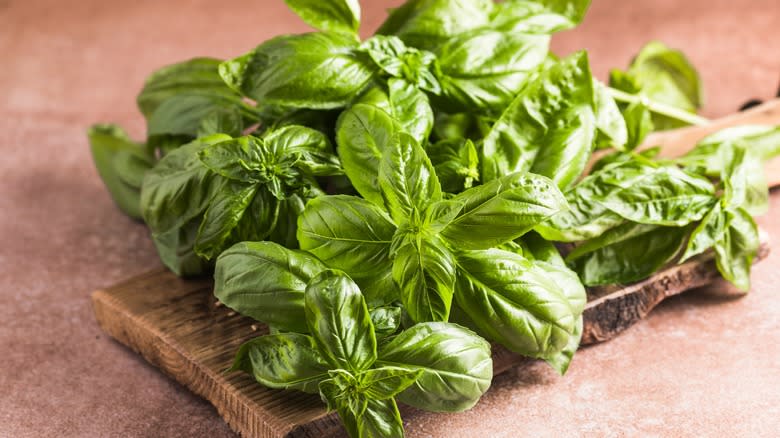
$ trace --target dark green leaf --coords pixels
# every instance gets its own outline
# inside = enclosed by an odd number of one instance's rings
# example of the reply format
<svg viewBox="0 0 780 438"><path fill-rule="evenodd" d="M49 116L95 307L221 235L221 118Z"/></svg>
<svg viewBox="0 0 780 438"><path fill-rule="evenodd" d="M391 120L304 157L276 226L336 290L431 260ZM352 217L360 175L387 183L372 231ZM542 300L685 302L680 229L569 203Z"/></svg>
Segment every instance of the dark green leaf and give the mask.
<svg viewBox="0 0 780 438"><path fill-rule="evenodd" d="M377 307L370 310L371 318L377 337L382 338L394 334L400 326L401 316L401 307L391 306L383 306L381 307Z"/></svg>
<svg viewBox="0 0 780 438"><path fill-rule="evenodd" d="M177 275L185 277L201 275L208 273L212 268L213 262L208 261L198 256L195 252L194 248L197 234L201 218L197 217L188 222L177 227L172 228L164 232L152 234L152 238L160 258L164 265Z"/></svg>
<svg viewBox="0 0 780 438"><path fill-rule="evenodd" d="M214 278L214 295L228 307L240 313L285 331L307 332L304 309L304 292L309 281L327 267L318 259L305 252L292 250L271 242L243 242L235 245L222 253L217 260Z"/></svg>
<svg viewBox="0 0 780 438"><path fill-rule="evenodd" d="M360 385L364 393L368 398L376 400L386 400L392 398L412 385L419 377L422 373L422 370L391 366L385 366L367 370L357 376Z"/></svg>
<svg viewBox="0 0 780 438"><path fill-rule="evenodd" d="M403 438L404 434L403 425L395 400L391 399L383 400L377 400L369 399L365 413L357 418L357 426L360 437L376 437Z"/></svg>
<svg viewBox="0 0 780 438"><path fill-rule="evenodd" d="M418 322L433 321L447 321L449 314L453 291L455 271L455 261L450 251L436 238L418 238L416 242L403 245L394 257L392 266L393 277L399 286L404 307L414 321Z"/></svg>
<svg viewBox="0 0 780 438"><path fill-rule="evenodd" d="M212 259L220 254L229 238L255 196L258 186L232 182L222 186L222 190L216 193L204 215L198 233L195 246L196 253L206 259Z"/></svg>
<svg viewBox="0 0 780 438"><path fill-rule="evenodd" d="M356 35L360 24L360 6L357 0L285 0L285 3L304 21L312 27L325 31L338 32L352 35Z"/></svg>
<svg viewBox="0 0 780 438"><path fill-rule="evenodd" d="M490 346L486 341L469 330L454 324L438 322L417 324L402 332L380 348L377 366L395 366L423 372L413 385L396 397L403 403L426 410L442 412L456 412L471 408L489 387L493 373Z"/></svg>
<svg viewBox="0 0 780 438"><path fill-rule="evenodd" d="M715 245L716 261L718 269L725 279L732 283L741 290L747 292L750 288L750 270L753 260L757 254L760 244L757 226L750 215L744 209L740 208L733 211L726 211L728 227L721 240Z"/></svg>
<svg viewBox="0 0 780 438"><path fill-rule="evenodd" d="M317 350L313 339L309 336L296 333L285 333L258 337L241 345L230 371L240 370L252 374L258 382L270 388L287 389L293 389L309 393L317 393L319 383L328 377L328 368Z"/></svg>
<svg viewBox="0 0 780 438"><path fill-rule="evenodd" d="M369 312L358 286L346 275L338 271L328 270L322 272L309 282L305 292L305 308L307 325L321 354L332 367L345 369L355 372L368 369L377 358L376 348L377 344L374 330Z"/></svg>
<svg viewBox="0 0 780 438"><path fill-rule="evenodd" d="M718 242L722 240L727 228L727 217L722 209L722 205L719 201L713 207L704 217L694 230L688 240L685 253L681 256L680 263L715 246Z"/></svg>

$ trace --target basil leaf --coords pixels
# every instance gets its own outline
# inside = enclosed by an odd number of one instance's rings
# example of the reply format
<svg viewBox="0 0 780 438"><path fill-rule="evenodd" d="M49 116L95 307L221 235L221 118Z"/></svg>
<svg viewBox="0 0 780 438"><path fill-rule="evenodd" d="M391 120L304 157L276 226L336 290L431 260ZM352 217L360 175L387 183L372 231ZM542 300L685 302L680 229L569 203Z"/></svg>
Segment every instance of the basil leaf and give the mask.
<svg viewBox="0 0 780 438"><path fill-rule="evenodd" d="M507 31L529 33L550 34L556 32L570 29L575 27L581 22L590 3L590 0L507 0L495 5L492 15L491 26Z"/></svg>
<svg viewBox="0 0 780 438"><path fill-rule="evenodd" d="M127 215L137 219L141 219L140 193L143 177L148 170L153 166L154 160L153 156L145 150L143 146L132 141L122 129L115 125L93 125L88 132L88 136L93 159L99 175L117 206Z"/></svg>
<svg viewBox="0 0 780 438"><path fill-rule="evenodd" d="M423 371L414 384L397 396L398 400L408 405L431 411L444 412L456 412L470 409L488 388L492 379L492 361L489 343L471 331L455 324L439 322L417 324L403 331L380 348L377 366L394 366Z"/></svg>
<svg viewBox="0 0 780 438"><path fill-rule="evenodd" d="M446 139L430 145L426 148L426 152L431 161L444 192L453 193L458 193L473 186L475 182L479 181L479 169L478 152L471 140L459 138L461 139Z"/></svg>
<svg viewBox="0 0 780 438"><path fill-rule="evenodd" d="M441 187L432 165L424 151L411 136L401 132L399 136L399 142L383 156L381 161L378 182L386 208L395 222L399 224L408 220L411 216L413 211L424 212L428 206L442 199Z"/></svg>
<svg viewBox="0 0 780 438"><path fill-rule="evenodd" d="M316 256L328 266L343 270L356 277L375 276L388 269L390 246L396 227L382 210L365 200L356 197L341 195L319 197L310 201L299 219L298 236L300 247Z"/></svg>
<svg viewBox="0 0 780 438"><path fill-rule="evenodd" d="M488 24L493 4L492 0L409 0L401 6L391 11L388 17L378 30L377 34L388 35L398 35L407 45L429 50L436 47L453 36Z"/></svg>
<svg viewBox="0 0 780 438"><path fill-rule="evenodd" d="M392 398L413 384L418 378L422 374L422 370L390 366L384 366L378 368L366 370L358 375L357 378L365 396L374 400L386 400Z"/></svg>
<svg viewBox="0 0 780 438"><path fill-rule="evenodd" d="M320 394L327 405L329 410L337 410L344 421L346 427L357 428L357 419L361 417L366 411L368 398L358 392L359 384L354 375L347 371L342 369L329 370L328 374L332 378L322 381L319 386Z"/></svg>
<svg viewBox="0 0 780 438"><path fill-rule="evenodd" d="M389 132L402 130L414 137L420 144L426 144L433 125L434 116L427 95L403 79L390 78L387 83L387 87L375 86L360 97L352 108L356 108L360 105L369 105L385 111L395 123L395 127ZM368 127L361 127L361 130L372 129ZM350 141L346 137L344 141Z"/></svg>
<svg viewBox="0 0 780 438"><path fill-rule="evenodd" d="M285 333L280 334L260 336L241 345L230 371L240 370L252 374L256 381L270 388L287 389L293 389L309 393L317 393L319 383L328 377L328 368L317 350L313 339L309 336L296 333Z"/></svg>
<svg viewBox="0 0 780 438"><path fill-rule="evenodd" d="M194 248L201 218L197 217L181 225L159 233L152 233L152 238L159 256L164 265L177 275L185 277L205 274L211 270L212 266L212 262L204 259L196 254Z"/></svg>
<svg viewBox="0 0 780 438"><path fill-rule="evenodd" d="M750 288L750 268L760 245L757 226L748 212L740 208L733 211L726 211L728 227L721 240L715 245L716 263L718 269L725 279L732 283L741 290L747 292Z"/></svg>
<svg viewBox="0 0 780 438"><path fill-rule="evenodd" d="M379 188L378 179L380 164L383 155L386 150L393 148L398 141L400 126L384 111L376 107L363 104L357 104L342 113L336 125L336 137L340 155L346 174L358 192L366 199L378 206L385 207Z"/></svg>
<svg viewBox="0 0 780 438"><path fill-rule="evenodd" d="M291 158L290 166L302 170L306 175L321 176L339 175L343 173L339 160L334 154L328 137L320 131L299 125L287 125L266 131L262 137L268 148L274 156L272 166L279 167L279 163Z"/></svg>
<svg viewBox="0 0 780 438"><path fill-rule="evenodd" d="M257 137L247 136L218 143L205 148L199 152L200 159L207 168L225 178L236 181L248 183L260 182L263 178L258 174L263 172L267 161L269 161L265 148L265 144Z"/></svg>
<svg viewBox="0 0 780 438"><path fill-rule="evenodd" d="M357 36L357 32L360 24L360 6L357 0L285 0L286 5L291 9L305 22L316 29L333 32L338 32Z"/></svg>
<svg viewBox="0 0 780 438"><path fill-rule="evenodd" d="M419 242L403 245L394 258L392 267L393 277L401 289L401 298L405 308L414 322L435 321L447 321L449 315L453 292L455 268L455 261L448 249L437 239L419 239Z"/></svg>
<svg viewBox="0 0 780 438"><path fill-rule="evenodd" d="M566 202L563 196L554 184L547 178L535 174L514 173L467 190L447 201L461 207L456 217L444 224L441 233L449 244L462 249L486 249L516 238L530 230L539 223L565 208Z"/></svg>
<svg viewBox="0 0 780 438"><path fill-rule="evenodd" d="M593 103L593 81L590 74L587 57L583 51L550 66L521 92L503 113L484 140L481 160L483 177L486 182L516 171L529 171L550 177L563 189L575 181L585 168L594 142L596 127Z"/></svg>
<svg viewBox="0 0 780 438"><path fill-rule="evenodd" d="M386 437L401 438L404 436L403 423L395 401L394 399L380 400L368 399L367 407L364 413L357 418L357 423L358 435L353 436L370 437Z"/></svg>
<svg viewBox="0 0 780 438"><path fill-rule="evenodd" d="M458 254L458 277L455 298L458 305L471 319L482 335L499 342L510 350L532 357L548 358L562 350L575 332L576 324L585 302L585 290L575 278L565 277L565 268L555 268L545 269L512 252L492 249L484 251L471 251ZM565 288L559 285L559 277L564 279Z"/></svg>
<svg viewBox="0 0 780 438"><path fill-rule="evenodd" d="M253 200L257 191L257 186L232 182L224 185L211 202L204 214L198 233L195 245L195 250L197 254L206 259L213 259L221 253L233 231L243 216L249 205Z"/></svg>
<svg viewBox="0 0 780 438"><path fill-rule="evenodd" d="M283 331L307 332L304 310L304 294L306 286L316 275L328 268L315 257L305 252L288 249L278 244L270 242L241 242L223 252L217 259L214 277L214 295L225 305L241 314L266 323Z"/></svg>
<svg viewBox="0 0 780 438"><path fill-rule="evenodd" d="M672 260L680 250L690 229L686 227L665 227L631 223L611 229L602 235L579 246L567 256L567 263L579 276L582 282L587 286L623 283L630 283L644 279Z"/></svg>
<svg viewBox="0 0 780 438"><path fill-rule="evenodd" d="M636 102L628 105L623 112L623 116L627 127L627 142L625 148L627 150L632 150L641 145L647 135L653 131L654 127L650 111L647 106L640 102Z"/></svg>
<svg viewBox="0 0 780 438"><path fill-rule="evenodd" d="M436 94L440 93L440 85L431 70L436 60L436 56L430 52L406 46L398 37L377 35L368 39L360 46L360 50L364 51L384 73L392 77L402 79L415 89L420 89Z"/></svg>
<svg viewBox="0 0 780 438"><path fill-rule="evenodd" d="M682 170L675 166L663 166L635 180L632 185L609 195L601 203L608 209L633 222L669 226L681 226L701 219L713 205L715 192L714 188L707 178Z"/></svg>
<svg viewBox="0 0 780 438"><path fill-rule="evenodd" d="M435 51L439 61L440 72L439 79L442 89L442 108L473 111L475 109L500 109L507 105L524 86L535 69L546 59L549 43L549 36L496 31L489 27L462 34L449 40Z"/></svg>
<svg viewBox="0 0 780 438"><path fill-rule="evenodd" d="M704 217L694 230L689 238L685 251L680 260L681 263L694 256L700 254L716 245L723 237L727 229L727 218L722 208L722 204L718 202L713 207Z"/></svg>
<svg viewBox="0 0 780 438"><path fill-rule="evenodd" d="M721 176L721 180L724 185L724 191L721 200L725 206L734 208L742 206L745 202L747 196L748 176L747 152L743 146L735 145L731 148L721 148L727 155L723 157L725 165Z"/></svg>
<svg viewBox="0 0 780 438"><path fill-rule="evenodd" d="M594 107L596 111L596 120L597 134L596 143L598 147L613 147L619 149L623 149L626 145L629 139L629 134L626 121L617 104L610 94L605 86L600 82L595 79L593 84L594 92Z"/></svg>
<svg viewBox="0 0 780 438"><path fill-rule="evenodd" d="M267 41L245 55L223 62L219 67L219 72L224 81L234 90L263 104L280 105L297 108L326 109L344 107L369 84L375 72L369 64L353 53L358 43L351 37L333 33L309 33L298 35L280 36Z"/></svg>
<svg viewBox="0 0 780 438"><path fill-rule="evenodd" d="M374 330L369 313L362 295L357 285L346 275L338 271L326 270L319 274L308 283L304 296L306 319L309 330L321 354L331 366L356 372L368 369L375 362L377 355L376 350L377 344Z"/></svg>
<svg viewBox="0 0 780 438"><path fill-rule="evenodd" d="M568 344L558 353L544 360L561 375L564 375L567 371L575 353L579 346L583 329L583 316L580 316L576 324L574 333L570 336Z"/></svg>
<svg viewBox="0 0 780 438"><path fill-rule="evenodd" d="M380 339L393 334L397 331L400 326L401 316L401 307L391 306L384 306L371 309L370 311L372 323L374 325L376 336ZM364 296L367 294L363 291Z"/></svg>

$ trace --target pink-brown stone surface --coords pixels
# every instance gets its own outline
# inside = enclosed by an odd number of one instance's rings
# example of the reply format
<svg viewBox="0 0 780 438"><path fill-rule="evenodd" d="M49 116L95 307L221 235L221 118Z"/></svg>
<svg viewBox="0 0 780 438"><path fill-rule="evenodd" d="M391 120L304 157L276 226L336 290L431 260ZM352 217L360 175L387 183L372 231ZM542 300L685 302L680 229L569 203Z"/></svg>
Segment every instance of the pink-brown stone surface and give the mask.
<svg viewBox="0 0 780 438"><path fill-rule="evenodd" d="M140 138L145 128L133 101L146 75L159 66L198 55L229 57L240 54L273 35L307 30L280 0L133 0L0 0L0 395L0 437L230 437L234 435L211 406L102 333L93 318L89 292L160 265L144 226L123 216L113 205L91 162L84 131L91 122L116 121ZM718 299L692 293L673 299L653 311L651 316L613 341L581 350L563 379L538 362L502 375L474 409L462 414L417 414L405 419L408 437L625 436L778 437L780 420L780 244L774 242L772 255L754 270L752 293L743 299ZM560 54L588 48L594 72L603 79L611 67L623 67L644 41L659 39L686 52L702 73L707 101L703 114L715 117L733 112L747 97L771 98L780 81L780 3L776 0L659 0L653 1L595 0L581 28L555 37L553 47ZM375 28L395 1L363 1L365 35ZM772 195L772 210L758 222L780 242L780 192Z"/></svg>

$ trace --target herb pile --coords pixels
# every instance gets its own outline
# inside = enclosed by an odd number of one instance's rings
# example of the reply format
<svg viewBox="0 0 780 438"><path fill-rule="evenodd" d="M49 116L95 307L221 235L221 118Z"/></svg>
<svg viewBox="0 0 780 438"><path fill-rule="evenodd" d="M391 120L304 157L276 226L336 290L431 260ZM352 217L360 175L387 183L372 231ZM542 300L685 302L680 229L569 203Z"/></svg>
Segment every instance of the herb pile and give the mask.
<svg viewBox="0 0 780 438"><path fill-rule="evenodd" d="M780 153L780 127L751 126L728 129L708 137L686 156L676 159L657 158L658 148L637 149L651 131L708 122L694 113L702 102L698 75L682 53L655 42L648 44L625 71L613 70L608 87L592 77L585 51L560 59L548 51L551 34L577 26L590 1L516 0L412 0L392 11L375 35L362 42L358 36L360 10L357 0L285 0L292 10L319 32L275 37L244 55L226 61L198 58L160 69L149 78L137 101L148 127L146 143L135 143L116 125L95 125L89 133L95 163L113 198L126 214L146 221L163 263L182 277L215 273L215 296L230 308L269 325L271 333L244 344L232 369L246 371L264 386L319 393L329 409L337 411L351 437L404 435L395 400L427 410L452 412L471 408L488 388L493 374L489 340L527 356L543 359L563 375L580 341L586 286L634 282L646 278L664 266L713 250L721 275L743 290L749 289L749 270L759 244L753 216L764 213L768 204L762 162ZM607 150L585 177L594 150ZM564 255L553 242L572 242Z"/></svg>

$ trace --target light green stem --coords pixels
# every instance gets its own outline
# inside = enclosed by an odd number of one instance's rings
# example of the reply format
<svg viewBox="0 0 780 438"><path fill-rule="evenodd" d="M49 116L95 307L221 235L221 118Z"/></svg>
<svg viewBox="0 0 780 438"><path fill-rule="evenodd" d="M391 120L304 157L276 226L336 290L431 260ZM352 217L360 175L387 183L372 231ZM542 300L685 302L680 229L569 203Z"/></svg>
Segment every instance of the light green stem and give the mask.
<svg viewBox="0 0 780 438"><path fill-rule="evenodd" d="M618 101L628 103L643 103L651 112L663 115L693 125L705 125L710 123L709 119L697 115L689 112L660 102L651 100L641 95L627 93L618 89L607 87L608 91L613 98Z"/></svg>

